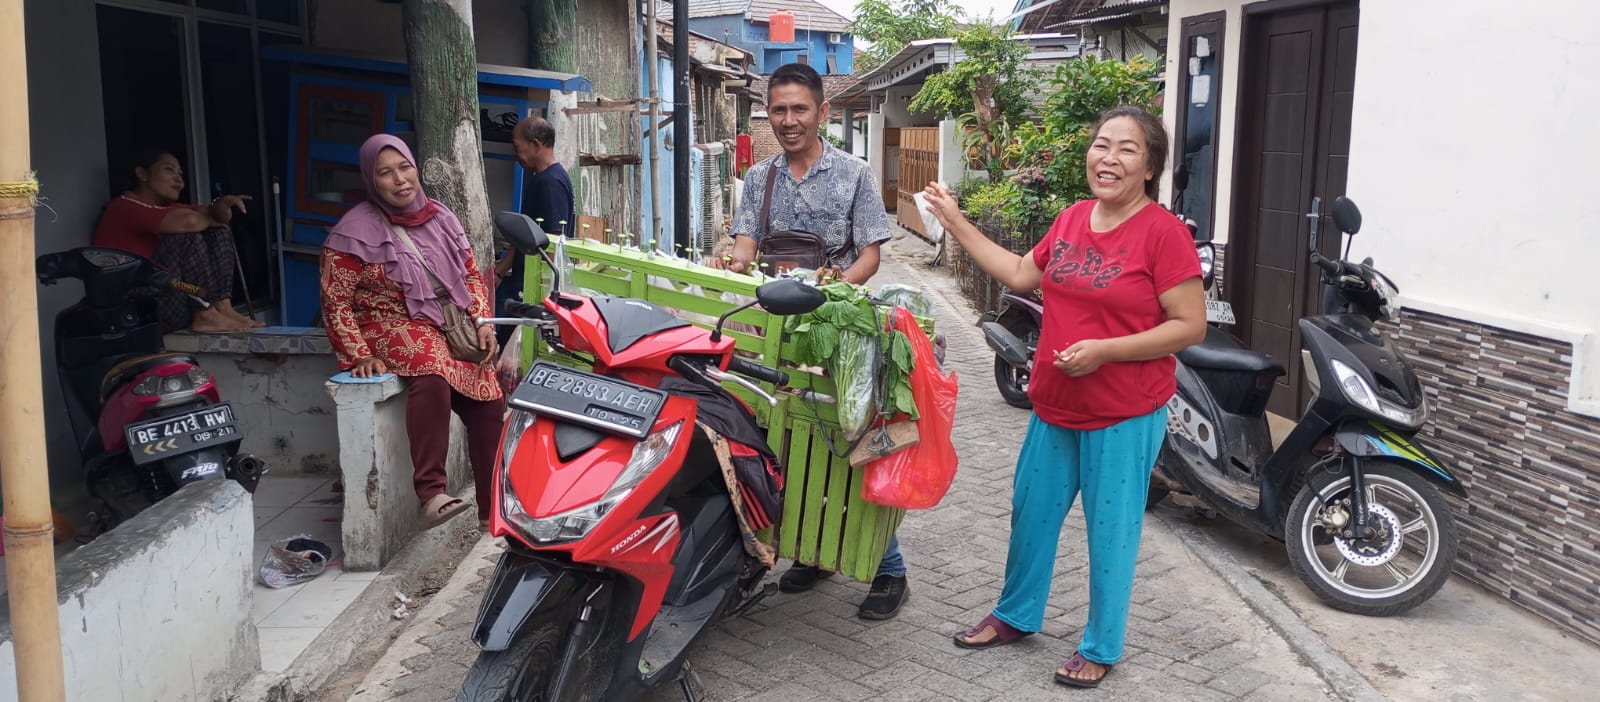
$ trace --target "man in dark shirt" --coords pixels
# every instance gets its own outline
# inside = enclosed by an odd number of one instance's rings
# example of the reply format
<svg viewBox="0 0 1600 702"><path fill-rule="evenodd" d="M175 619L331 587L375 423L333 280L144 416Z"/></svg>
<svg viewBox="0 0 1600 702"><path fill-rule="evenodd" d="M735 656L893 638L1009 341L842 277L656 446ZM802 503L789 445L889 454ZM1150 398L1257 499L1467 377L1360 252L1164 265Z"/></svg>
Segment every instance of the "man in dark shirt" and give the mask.
<svg viewBox="0 0 1600 702"><path fill-rule="evenodd" d="M548 234L574 236L577 227L572 186L566 170L556 159L554 148L556 136L553 128L547 120L539 117L529 117L518 123L513 131L513 148L516 159L531 175L524 191L522 213L537 221ZM494 269L498 281L496 292L497 308L505 299L515 299L524 287L524 256L512 252L496 261ZM504 326L497 329L503 346L514 327Z"/></svg>

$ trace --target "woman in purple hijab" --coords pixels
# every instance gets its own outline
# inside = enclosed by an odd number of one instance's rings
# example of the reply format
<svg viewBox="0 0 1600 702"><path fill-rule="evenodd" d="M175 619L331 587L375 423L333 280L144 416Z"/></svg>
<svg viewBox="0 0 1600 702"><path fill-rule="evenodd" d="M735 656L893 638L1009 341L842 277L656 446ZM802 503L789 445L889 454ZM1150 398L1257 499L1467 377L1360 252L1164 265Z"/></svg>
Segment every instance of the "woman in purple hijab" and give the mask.
<svg viewBox="0 0 1600 702"><path fill-rule="evenodd" d="M425 524L431 529L472 505L447 493L446 462L452 409L464 422L476 487L479 523L487 521L493 464L503 426L504 402L492 362L477 364L453 359L440 326L444 320L441 302L447 298L475 317L493 316L488 292L459 219L449 210L424 194L412 152L400 138L381 133L365 141L358 157L368 200L352 208L334 227L324 243L321 264L322 311L327 331L341 366L358 379L391 373L407 378L407 429L414 469L414 484ZM494 359L496 339L492 326L479 327L479 343Z"/></svg>

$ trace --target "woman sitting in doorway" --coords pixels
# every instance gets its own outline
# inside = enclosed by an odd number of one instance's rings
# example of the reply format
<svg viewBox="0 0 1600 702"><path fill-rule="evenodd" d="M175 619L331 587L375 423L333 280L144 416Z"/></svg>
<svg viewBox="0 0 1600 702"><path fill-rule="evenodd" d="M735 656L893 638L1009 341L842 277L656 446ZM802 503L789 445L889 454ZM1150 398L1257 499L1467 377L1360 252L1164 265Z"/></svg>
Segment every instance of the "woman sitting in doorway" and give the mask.
<svg viewBox="0 0 1600 702"><path fill-rule="evenodd" d="M229 225L235 211L243 213L250 195L231 195L220 197L204 208L179 201L185 184L182 167L175 156L162 149L148 149L135 155L133 187L112 200L104 209L93 237L94 246L123 250L155 261L183 281L202 287L208 307L175 292L161 296L156 309L164 333L189 327L198 332L240 332L266 326L236 311L231 303L236 262L234 242Z"/></svg>
<svg viewBox="0 0 1600 702"><path fill-rule="evenodd" d="M444 206L424 195L412 153L402 140L389 134L370 137L358 152L367 198L339 220L325 241L321 269L322 307L328 334L341 366L360 379L389 372L408 378L407 430L414 469L414 486L427 527L437 526L471 505L447 493L446 461L452 409L461 418L466 429L480 524L488 519L492 469L504 421L504 401L492 361L497 345L493 326L477 327L478 348L488 353L482 363L455 359L443 331L445 302L458 305L474 318L493 316L489 294L458 218Z"/></svg>

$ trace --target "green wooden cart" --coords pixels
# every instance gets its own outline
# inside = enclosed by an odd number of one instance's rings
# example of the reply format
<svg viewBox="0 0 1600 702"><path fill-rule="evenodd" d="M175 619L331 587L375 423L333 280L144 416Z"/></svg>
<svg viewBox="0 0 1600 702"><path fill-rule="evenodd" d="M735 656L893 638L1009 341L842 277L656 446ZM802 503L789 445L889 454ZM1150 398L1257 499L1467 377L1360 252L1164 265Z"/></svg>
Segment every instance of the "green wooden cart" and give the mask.
<svg viewBox="0 0 1600 702"><path fill-rule="evenodd" d="M792 381L780 391L765 386L780 402L774 407L737 386L728 388L752 406L785 470L785 493L782 519L776 529L778 555L839 572L862 581L870 581L905 510L870 503L861 497L862 472L832 450L844 453L848 444L838 426L835 405L814 397L833 398L836 389L832 379L814 369L798 368L786 351L782 318L754 308L731 316L735 324L724 333L735 339L738 349L753 355L753 360L788 371ZM572 282L578 290L645 300L676 311L686 320L709 329L722 314L752 297L761 279L698 266L682 260L625 247L579 239L564 240L565 253L575 266ZM523 299L542 300L549 276L547 265L537 259L529 259ZM524 368L537 357L572 365L572 360L551 354L542 342L523 346ZM924 329L932 334L931 321L922 320Z"/></svg>

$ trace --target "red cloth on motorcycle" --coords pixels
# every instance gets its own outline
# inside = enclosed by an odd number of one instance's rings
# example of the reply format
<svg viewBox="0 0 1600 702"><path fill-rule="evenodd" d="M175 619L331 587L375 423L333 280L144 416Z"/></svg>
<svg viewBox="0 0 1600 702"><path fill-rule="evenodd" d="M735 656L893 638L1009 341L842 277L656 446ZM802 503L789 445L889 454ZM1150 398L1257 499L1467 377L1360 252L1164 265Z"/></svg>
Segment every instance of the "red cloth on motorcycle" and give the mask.
<svg viewBox="0 0 1600 702"><path fill-rule="evenodd" d="M1054 351L1063 351L1080 340L1114 338L1148 331L1167 320L1158 296L1181 282L1201 275L1199 260L1187 227L1169 212L1153 202L1110 232L1094 232L1089 224L1096 200L1083 200L1064 211L1031 254L1041 272L1044 309L1041 335L1028 388L1037 416L1054 426L1091 431L1149 413L1163 406L1176 390L1175 361L1171 356L1148 361L1109 363L1082 377L1071 377L1054 367Z"/></svg>
<svg viewBox="0 0 1600 702"><path fill-rule="evenodd" d="M906 509L925 509L937 506L953 482L960 461L951 438L958 393L958 379L954 373L945 374L936 358L933 344L908 310L897 307L892 322L893 328L907 335L912 347L913 361L910 379L913 397L920 415L917 421L918 443L866 464L863 469L862 498L873 503ZM875 429L868 429L868 440Z"/></svg>
<svg viewBox="0 0 1600 702"><path fill-rule="evenodd" d="M155 259L161 222L175 209L200 209L196 206L185 203L174 203L167 205L159 205L143 199L130 192L125 192L107 204L96 227L92 240L94 246L122 250L151 260Z"/></svg>
<svg viewBox="0 0 1600 702"><path fill-rule="evenodd" d="M668 377L659 388L667 393L695 399L698 406L698 421L708 426L728 441L734 469L752 530L760 530L773 525L781 514L783 482L777 463L777 455L765 441L765 432L757 425L749 408L740 399L721 389L715 389L677 378Z"/></svg>

